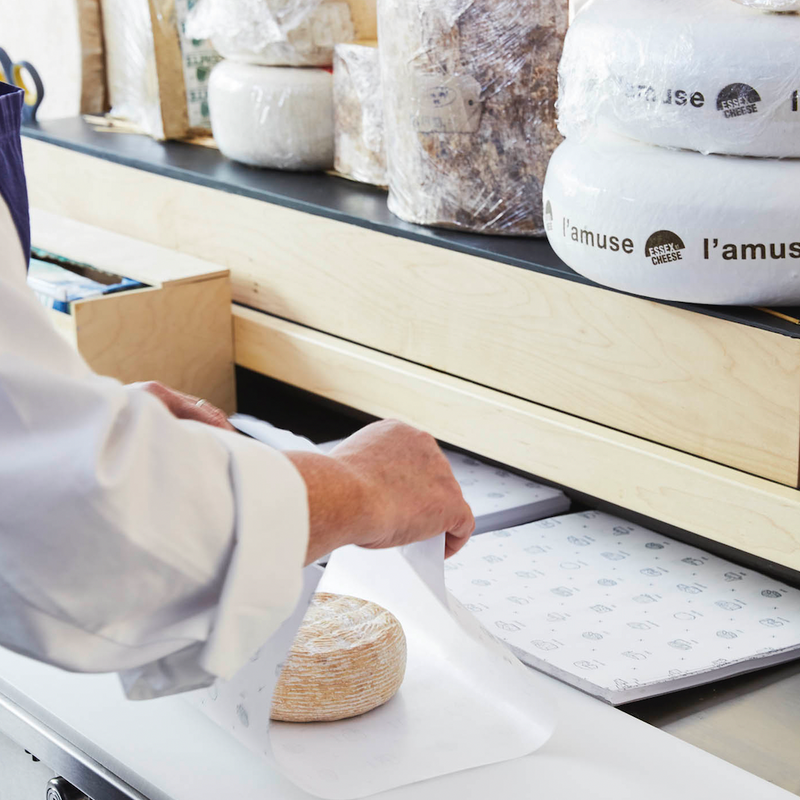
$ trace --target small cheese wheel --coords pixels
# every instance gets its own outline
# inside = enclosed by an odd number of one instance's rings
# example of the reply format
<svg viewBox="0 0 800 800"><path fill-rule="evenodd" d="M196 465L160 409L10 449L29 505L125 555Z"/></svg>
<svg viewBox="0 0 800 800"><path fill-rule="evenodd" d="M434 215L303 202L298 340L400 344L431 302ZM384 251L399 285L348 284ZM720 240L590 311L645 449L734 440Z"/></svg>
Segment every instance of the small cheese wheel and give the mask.
<svg viewBox="0 0 800 800"><path fill-rule="evenodd" d="M663 149L623 139L606 137L585 143L568 140L559 147L550 162L543 195L547 236L557 255L570 267L592 280L619 290L665 300L712 304L755 305L795 305L800 303L800 230L796 221L800 200L800 162L769 159L744 159Z"/></svg>
<svg viewBox="0 0 800 800"><path fill-rule="evenodd" d="M229 158L253 166L290 170L323 170L333 167L334 147L332 76L328 71L310 68L264 67L224 60L214 68L209 83L209 105L213 134L220 151Z"/></svg>
<svg viewBox="0 0 800 800"><path fill-rule="evenodd" d="M703 152L768 157L800 157L800 15L761 14L727 0L596 0L582 10L567 34L560 68L559 129L565 137L586 140L604 129L648 143Z"/></svg>
<svg viewBox="0 0 800 800"><path fill-rule="evenodd" d="M334 721L363 714L385 703L395 695L403 680L406 663L406 641L401 625L395 617L382 607L362 599L318 592L314 597L291 649L275 689L271 714L273 720L292 722Z"/></svg>
<svg viewBox="0 0 800 800"><path fill-rule="evenodd" d="M336 46L334 60L335 170L341 174L358 181L383 186L387 184L382 92L377 44L342 44Z"/></svg>

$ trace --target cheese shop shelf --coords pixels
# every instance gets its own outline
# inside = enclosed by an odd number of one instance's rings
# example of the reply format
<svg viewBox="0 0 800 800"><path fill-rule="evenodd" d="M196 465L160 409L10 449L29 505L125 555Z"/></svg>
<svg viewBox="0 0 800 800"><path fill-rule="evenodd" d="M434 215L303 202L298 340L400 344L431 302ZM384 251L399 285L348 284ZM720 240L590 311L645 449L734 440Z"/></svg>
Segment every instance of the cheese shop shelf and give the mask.
<svg viewBox="0 0 800 800"><path fill-rule="evenodd" d="M605 289L586 281L561 263L544 240L490 237L420 227L401 222L388 212L383 191L330 176L254 170L228 161L213 149L179 143L159 144L144 137L96 131L77 118L26 128L24 146L33 206L202 258L230 270L234 301L254 309L495 391L786 485L796 488L800 469L800 326L755 309L705 307L659 303Z"/></svg>

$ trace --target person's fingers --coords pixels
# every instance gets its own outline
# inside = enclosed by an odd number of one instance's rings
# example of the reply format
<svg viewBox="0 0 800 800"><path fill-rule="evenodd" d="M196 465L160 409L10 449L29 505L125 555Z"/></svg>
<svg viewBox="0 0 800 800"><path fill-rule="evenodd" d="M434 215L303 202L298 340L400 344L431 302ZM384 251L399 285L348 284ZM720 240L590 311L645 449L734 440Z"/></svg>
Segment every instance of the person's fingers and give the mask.
<svg viewBox="0 0 800 800"><path fill-rule="evenodd" d="M149 382L141 385L141 388L153 395L163 402L175 417L180 419L197 421L211 426L233 431L235 429L229 422L226 415L222 410L207 402L191 395L176 391L157 382Z"/></svg>
<svg viewBox="0 0 800 800"><path fill-rule="evenodd" d="M475 528L475 523L474 516L465 502L464 506L465 510L461 518L453 525L448 530L446 534L445 549L445 557L448 558L456 553L466 545L470 538Z"/></svg>

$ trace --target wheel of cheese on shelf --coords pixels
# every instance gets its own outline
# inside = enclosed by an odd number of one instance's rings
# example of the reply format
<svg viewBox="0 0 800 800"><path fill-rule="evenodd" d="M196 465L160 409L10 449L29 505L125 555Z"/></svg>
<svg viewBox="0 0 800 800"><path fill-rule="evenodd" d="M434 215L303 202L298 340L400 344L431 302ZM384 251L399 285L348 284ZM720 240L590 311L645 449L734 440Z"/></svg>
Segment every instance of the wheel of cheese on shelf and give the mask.
<svg viewBox="0 0 800 800"><path fill-rule="evenodd" d="M603 129L653 144L702 152L769 157L800 157L800 15L765 14L727 0L596 0L582 10L567 34L560 70L559 129L568 138L586 140Z"/></svg>
<svg viewBox="0 0 800 800"><path fill-rule="evenodd" d="M213 69L209 84L209 107L213 134L220 151L229 158L253 166L290 170L323 170L333 167L334 149L332 75L326 70L307 68L265 67L224 60Z"/></svg>
<svg viewBox="0 0 800 800"><path fill-rule="evenodd" d="M395 695L403 681L406 664L406 640L401 625L393 615L379 605L358 598L318 592L314 597L284 665L274 692L271 716L273 720L292 722L332 721L357 716L384 704Z"/></svg>
<svg viewBox="0 0 800 800"><path fill-rule="evenodd" d="M558 63L567 26L567 4L561 0L520 3L516 0L438 0L382 0L378 9L379 37L391 211L405 221L489 234L542 236L541 189L548 159L560 140L555 121Z"/></svg>
<svg viewBox="0 0 800 800"><path fill-rule="evenodd" d="M757 305L794 305L800 303L800 161L735 158L664 149L616 137L601 137L585 144L569 139L560 146L550 162L544 192L544 211L548 238L557 255L572 269L596 282L623 291L659 299L706 304Z"/></svg>
<svg viewBox="0 0 800 800"><path fill-rule="evenodd" d="M351 42L359 38L374 38L376 34L376 19L375 0L323 0L309 3L305 0L206 0L197 9L189 23L189 31L195 38L209 38L219 54L228 59L267 66L330 66L333 62L333 51L336 44Z"/></svg>
<svg viewBox="0 0 800 800"><path fill-rule="evenodd" d="M354 180L381 186L387 184L382 94L379 57L377 42L367 44L341 44L336 46L334 59L335 170Z"/></svg>

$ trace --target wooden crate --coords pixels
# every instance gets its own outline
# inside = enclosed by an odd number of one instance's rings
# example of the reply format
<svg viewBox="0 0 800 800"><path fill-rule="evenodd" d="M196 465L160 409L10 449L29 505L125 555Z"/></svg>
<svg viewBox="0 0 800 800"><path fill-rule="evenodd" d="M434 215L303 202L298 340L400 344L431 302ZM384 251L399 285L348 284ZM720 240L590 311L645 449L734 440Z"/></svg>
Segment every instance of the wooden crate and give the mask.
<svg viewBox="0 0 800 800"><path fill-rule="evenodd" d="M48 312L59 332L71 342L95 371L127 383L156 379L176 389L205 399L229 412L235 411L235 398L230 289L228 271L201 260L35 209L32 213L32 237L34 246L69 259L146 283L149 287L100 296L72 303L70 314L52 310Z"/></svg>

